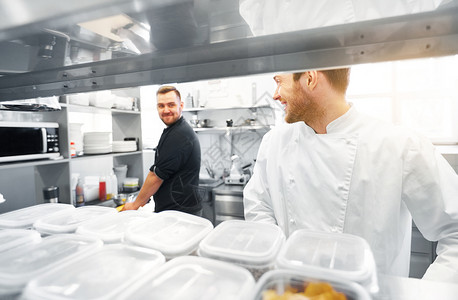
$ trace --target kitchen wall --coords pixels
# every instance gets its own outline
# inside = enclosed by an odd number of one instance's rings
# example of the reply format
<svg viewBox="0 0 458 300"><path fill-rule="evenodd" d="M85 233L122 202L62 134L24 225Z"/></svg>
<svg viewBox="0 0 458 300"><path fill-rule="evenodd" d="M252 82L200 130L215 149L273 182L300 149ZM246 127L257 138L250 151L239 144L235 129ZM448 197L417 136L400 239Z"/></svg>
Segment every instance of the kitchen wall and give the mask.
<svg viewBox="0 0 458 300"><path fill-rule="evenodd" d="M197 106L202 109L198 111L198 119L207 119L212 127L225 128L227 119L232 119L235 126L243 125L250 119L256 119L256 124L270 126L283 122L283 111L278 102L271 99L275 88L274 82L271 75L262 75L194 82L190 83L172 84L178 88L184 102L188 95L192 96ZM207 168L213 171L216 177L222 176L225 170L229 171L231 166L231 156L235 154L242 158L243 165L254 164L262 137L267 132L268 128L257 130L237 129L228 131L206 132L197 132L202 150L202 160L201 177L208 177ZM148 86L141 89L141 93L143 139L144 143L153 147L157 145L164 126L162 122L157 115L155 94L159 86ZM185 106L184 116L187 121L191 120L196 113L195 111L187 111ZM245 109L241 108L254 106L270 106L270 108Z"/></svg>

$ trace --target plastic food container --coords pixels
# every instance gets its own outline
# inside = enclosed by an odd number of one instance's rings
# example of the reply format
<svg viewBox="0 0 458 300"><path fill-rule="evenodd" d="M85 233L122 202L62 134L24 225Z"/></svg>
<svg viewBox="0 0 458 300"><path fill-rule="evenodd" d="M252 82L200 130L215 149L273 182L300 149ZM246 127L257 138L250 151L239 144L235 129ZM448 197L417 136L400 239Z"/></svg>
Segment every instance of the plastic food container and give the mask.
<svg viewBox="0 0 458 300"><path fill-rule="evenodd" d="M273 292L277 295L282 295L287 291L294 289L294 293L302 293L308 284L329 284L334 291L344 294L348 300L370 300L371 298L367 291L363 287L356 283L347 280L329 277L327 278L319 278L311 276L308 273L291 270L275 270L265 273L256 284L252 295L249 299L254 300L262 300L264 293ZM306 299L298 297L297 299Z"/></svg>
<svg viewBox="0 0 458 300"><path fill-rule="evenodd" d="M126 192L134 192L138 190L139 188L139 178L128 177L123 180L123 191Z"/></svg>
<svg viewBox="0 0 458 300"><path fill-rule="evenodd" d="M368 244L363 238L350 234L319 232L302 229L294 232L287 240L284 246L277 257L277 264L278 268L305 271L311 276L322 277L341 278L362 284L371 293L378 293L378 286L375 263L372 252Z"/></svg>
<svg viewBox="0 0 458 300"><path fill-rule="evenodd" d="M41 237L39 233L33 230L19 229L5 229L0 231L0 253L11 250L24 245L37 243L41 241Z"/></svg>
<svg viewBox="0 0 458 300"><path fill-rule="evenodd" d="M213 228L212 223L208 220L200 217L185 213L176 211L163 211L144 221L128 228L124 237L128 243L157 250L164 254L167 259L190 254L196 251L199 243Z"/></svg>
<svg viewBox="0 0 458 300"><path fill-rule="evenodd" d="M285 237L280 227L273 224L269 224L236 220L229 220L221 223L200 242L197 255L236 263L248 269L257 280L264 273L274 268L277 255L285 241Z"/></svg>
<svg viewBox="0 0 458 300"><path fill-rule="evenodd" d="M99 238L105 243L120 243L124 242L125 232L129 226L139 220L140 221L153 216L153 212L146 212L135 210L130 210L128 211L123 211L116 214L107 214L89 221L85 222L77 228L76 233L88 236Z"/></svg>
<svg viewBox="0 0 458 300"><path fill-rule="evenodd" d="M79 299L84 300L99 299L118 299L118 294L122 291L130 289L132 284L154 272L157 268L165 262L165 258L162 254L155 250L132 246L118 244L114 245L106 245L91 255L84 258L76 260L63 264L60 268L49 272L35 279L31 280L24 290L22 297L29 300Z"/></svg>
<svg viewBox="0 0 458 300"><path fill-rule="evenodd" d="M93 238L75 235L58 235L45 238L39 243L25 245L14 251L7 251L0 256L0 300L9 295L13 295L21 292L27 282L46 272L58 267L66 261L70 261L79 257L85 257L93 252L103 244L100 240Z"/></svg>
<svg viewBox="0 0 458 300"><path fill-rule="evenodd" d="M74 233L79 225L86 221L99 217L105 214L113 213L117 213L117 210L114 208L99 206L84 206L75 209L66 211L58 212L40 219L33 224L34 228L42 234L45 235L67 233Z"/></svg>
<svg viewBox="0 0 458 300"><path fill-rule="evenodd" d="M183 256L171 260L164 265L154 273L147 275L134 285L130 286L128 290L119 296L119 300L141 300L145 299L166 300L175 299L198 300L211 300L215 299L222 300L247 299L252 291L254 287L255 282L252 276L245 268L229 263L201 257L191 256Z"/></svg>
<svg viewBox="0 0 458 300"><path fill-rule="evenodd" d="M75 209L72 205L68 204L58 203L45 203L28 207L10 212L6 213L0 215L0 228L7 229L5 228L16 229L24 229L31 228L33 224L37 220L55 212L64 210Z"/></svg>

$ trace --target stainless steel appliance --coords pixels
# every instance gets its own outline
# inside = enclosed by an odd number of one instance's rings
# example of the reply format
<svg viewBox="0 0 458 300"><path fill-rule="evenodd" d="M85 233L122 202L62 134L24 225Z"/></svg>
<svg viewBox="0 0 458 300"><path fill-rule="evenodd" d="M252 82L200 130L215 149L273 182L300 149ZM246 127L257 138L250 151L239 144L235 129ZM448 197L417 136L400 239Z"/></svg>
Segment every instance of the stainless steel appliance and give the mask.
<svg viewBox="0 0 458 300"><path fill-rule="evenodd" d="M0 162L6 162L28 160L50 158L55 158L60 156L59 149L59 124L52 122L0 122Z"/></svg>

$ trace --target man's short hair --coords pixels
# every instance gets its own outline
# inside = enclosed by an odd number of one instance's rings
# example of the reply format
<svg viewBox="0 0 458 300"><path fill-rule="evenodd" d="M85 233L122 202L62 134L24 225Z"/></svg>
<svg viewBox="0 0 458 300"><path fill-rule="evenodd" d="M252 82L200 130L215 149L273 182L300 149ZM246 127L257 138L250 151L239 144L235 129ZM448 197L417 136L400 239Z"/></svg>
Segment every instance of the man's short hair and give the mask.
<svg viewBox="0 0 458 300"><path fill-rule="evenodd" d="M177 87L171 86L163 86L159 88L156 94L156 96L160 94L164 94L168 93L172 91L174 91L177 96L181 102L181 97L180 92L175 88Z"/></svg>
<svg viewBox="0 0 458 300"><path fill-rule="evenodd" d="M335 90L344 94L346 93L349 84L350 72L350 68L339 68L341 69L323 70L319 70L319 72L322 72L325 76L330 84ZM293 76L294 81L298 81L300 78L305 72L301 72L299 73L294 73Z"/></svg>

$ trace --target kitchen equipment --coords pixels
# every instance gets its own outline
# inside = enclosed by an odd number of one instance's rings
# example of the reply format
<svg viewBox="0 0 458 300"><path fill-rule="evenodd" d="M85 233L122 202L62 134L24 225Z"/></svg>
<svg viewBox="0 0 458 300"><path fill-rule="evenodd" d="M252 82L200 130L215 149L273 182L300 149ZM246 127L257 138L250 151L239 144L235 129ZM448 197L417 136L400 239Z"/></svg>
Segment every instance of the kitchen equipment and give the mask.
<svg viewBox="0 0 458 300"><path fill-rule="evenodd" d="M323 278L339 278L352 281L360 284L364 287L371 293L376 293L378 290L378 286L375 263L372 252L367 242L362 238L354 235L341 233L333 233L312 231L305 229L301 229L293 232L289 237L277 258L277 267L284 269L302 271L306 270L309 275L313 277Z"/></svg>
<svg viewBox="0 0 458 300"><path fill-rule="evenodd" d="M245 185L248 181L250 178L249 174L244 173L243 170L240 157L236 155L231 156L232 164L229 176L225 178L225 184L234 185Z"/></svg>
<svg viewBox="0 0 458 300"><path fill-rule="evenodd" d="M209 220L189 214L177 211L164 211L155 214L150 218L127 229L125 236L126 241L130 244L158 250L168 259L184 255L190 254L197 250L198 244L213 228L212 224Z"/></svg>
<svg viewBox="0 0 458 300"><path fill-rule="evenodd" d="M215 209L215 224L217 225L224 221L229 220L244 220L243 190L243 186L239 185L225 185L227 184L216 187L213 190Z"/></svg>
<svg viewBox="0 0 458 300"><path fill-rule="evenodd" d="M155 272L150 272L133 285L129 286L118 298L119 300L142 299L187 299L191 300L204 299L232 300L239 299L248 299L255 283L253 278L247 270L241 267L229 263L201 257L189 256L182 256L174 259L166 263Z"/></svg>
<svg viewBox="0 0 458 300"><path fill-rule="evenodd" d="M105 245L99 248L88 256L69 261L65 261L60 264L59 268L55 268L32 279L24 290L22 297L24 300L45 299L73 299L98 300L119 299L118 294L123 291L130 290L132 285L138 281L156 270L163 264L165 260L163 255L157 251L128 245L118 244L113 245ZM74 236L84 237L79 235Z"/></svg>
<svg viewBox="0 0 458 300"><path fill-rule="evenodd" d="M127 152L136 151L137 149L137 142L135 141L113 141L112 146L112 151L115 152Z"/></svg>
<svg viewBox="0 0 458 300"><path fill-rule="evenodd" d="M50 158L56 158L60 156L59 135L59 124L52 122L0 122L0 162L4 162Z"/></svg>
<svg viewBox="0 0 458 300"><path fill-rule="evenodd" d="M9 212L8 213L0 214L0 229L4 229L8 228L13 229L27 229L31 228L34 222L51 214L62 211L67 210L73 210L75 209L73 205L61 203L44 203Z"/></svg>
<svg viewBox="0 0 458 300"><path fill-rule="evenodd" d="M256 280L266 272L274 268L277 255L285 241L285 237L279 226L273 224L269 224L236 220L229 220L221 223L200 242L198 250L198 255L204 257L211 258L234 263L246 268L250 271Z"/></svg>
<svg viewBox="0 0 458 300"><path fill-rule="evenodd" d="M49 186L51 187L47 187L43 188L43 193L44 201L47 203L58 203L59 197L59 187L55 186Z"/></svg>

